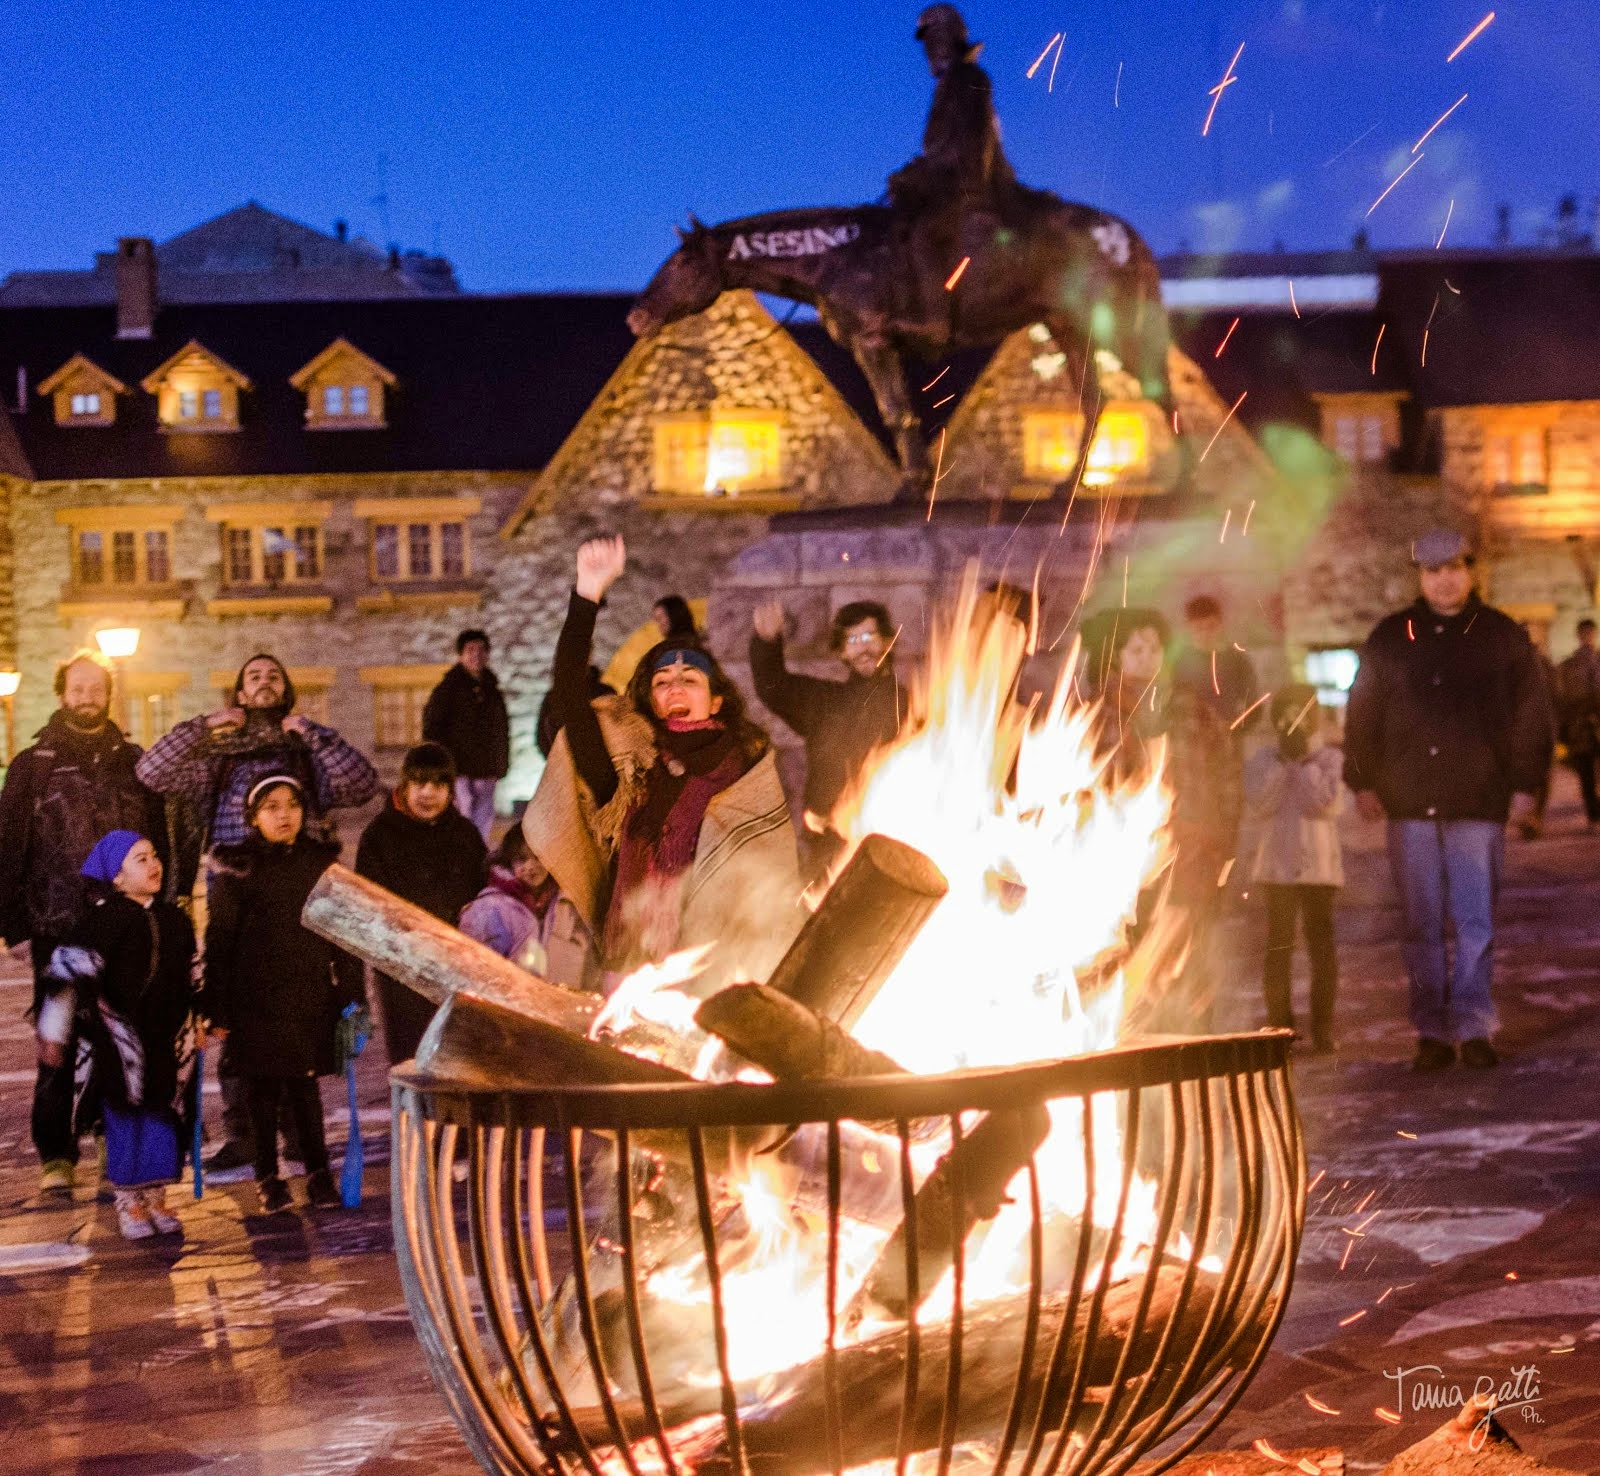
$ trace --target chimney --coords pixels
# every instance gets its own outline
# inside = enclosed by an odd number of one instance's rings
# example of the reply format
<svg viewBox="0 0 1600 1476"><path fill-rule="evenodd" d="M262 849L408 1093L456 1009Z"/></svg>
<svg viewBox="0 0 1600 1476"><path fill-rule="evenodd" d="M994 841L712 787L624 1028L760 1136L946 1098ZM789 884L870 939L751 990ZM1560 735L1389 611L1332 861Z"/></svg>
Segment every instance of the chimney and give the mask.
<svg viewBox="0 0 1600 1476"><path fill-rule="evenodd" d="M120 238L115 265L117 298L117 338L122 339L147 339L152 336L157 307L157 267L152 239L147 238Z"/></svg>
<svg viewBox="0 0 1600 1476"><path fill-rule="evenodd" d="M334 227L336 238L339 242L343 243L347 241L348 237L348 222L342 218L334 222Z"/></svg>

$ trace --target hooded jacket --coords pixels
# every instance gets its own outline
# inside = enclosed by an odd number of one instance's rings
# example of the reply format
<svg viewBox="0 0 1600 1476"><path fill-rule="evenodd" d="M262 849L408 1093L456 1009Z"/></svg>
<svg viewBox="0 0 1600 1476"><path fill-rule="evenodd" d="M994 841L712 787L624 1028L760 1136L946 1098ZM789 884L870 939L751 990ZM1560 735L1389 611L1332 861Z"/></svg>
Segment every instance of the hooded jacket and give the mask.
<svg viewBox="0 0 1600 1476"><path fill-rule="evenodd" d="M423 740L442 744L454 759L458 774L467 778L502 778L509 769L509 722L506 704L494 672L486 669L481 677L475 677L458 662L448 670L427 699L422 718Z"/></svg>
<svg viewBox="0 0 1600 1476"><path fill-rule="evenodd" d="M1553 714L1549 690L1530 639L1517 623L1473 594L1458 615L1440 616L1423 599L1379 622L1365 643L1346 713L1344 780L1353 791L1376 791L1390 819L1473 820L1505 823L1513 793L1534 793L1547 776L1553 752Z"/></svg>
<svg viewBox="0 0 1600 1476"><path fill-rule="evenodd" d="M136 776L141 751L109 720L94 734L78 730L59 709L39 732L34 745L18 754L8 769L0 799L0 926L8 943L34 938L45 954L75 926L87 901L80 869L95 843L108 831L125 827L151 839L165 858L167 834L161 802Z"/></svg>

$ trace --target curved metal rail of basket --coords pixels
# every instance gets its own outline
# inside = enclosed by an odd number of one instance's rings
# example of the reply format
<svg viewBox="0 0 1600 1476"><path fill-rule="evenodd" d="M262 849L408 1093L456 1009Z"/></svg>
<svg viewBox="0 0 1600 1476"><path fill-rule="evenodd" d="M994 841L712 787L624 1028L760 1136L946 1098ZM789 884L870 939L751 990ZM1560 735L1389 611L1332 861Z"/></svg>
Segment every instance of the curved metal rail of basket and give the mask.
<svg viewBox="0 0 1600 1476"><path fill-rule="evenodd" d="M392 1217L408 1306L433 1374L477 1460L490 1472L695 1472L825 1473L892 1458L898 1470L1082 1475L1123 1472L1164 1441L1158 1471L1195 1449L1231 1408L1261 1363L1284 1310L1304 1225L1305 1159L1289 1076L1287 1031L1142 1044L1055 1062L944 1075L788 1084L681 1084L493 1092L452 1087L403 1068L393 1073ZM1123 1138L1116 1195L1092 1196L1066 1236L1042 1215L1038 1162L1024 1171L1030 1224L1025 1288L1007 1303L964 1304L964 1240L953 1243L953 1315L850 1346L838 1286L842 1208L860 1122L890 1123L889 1156L899 1152L907 1284L919 1284L911 1148L934 1119L959 1136L962 1113L1034 1107L1116 1114ZM797 1124L812 1141L824 1341L801 1374L740 1382L731 1371L716 1180L731 1141L768 1140ZM653 1162L676 1164L685 1235L708 1283L699 1383L685 1375L684 1328L662 1333L642 1259L638 1164L648 1148ZM1155 1243L1168 1252L1113 1286L1108 1270L1124 1251L1124 1222L1135 1169L1157 1182ZM1093 1133L1082 1133L1083 1184L1099 1183ZM1176 1258L1181 1231L1194 1254Z"/></svg>

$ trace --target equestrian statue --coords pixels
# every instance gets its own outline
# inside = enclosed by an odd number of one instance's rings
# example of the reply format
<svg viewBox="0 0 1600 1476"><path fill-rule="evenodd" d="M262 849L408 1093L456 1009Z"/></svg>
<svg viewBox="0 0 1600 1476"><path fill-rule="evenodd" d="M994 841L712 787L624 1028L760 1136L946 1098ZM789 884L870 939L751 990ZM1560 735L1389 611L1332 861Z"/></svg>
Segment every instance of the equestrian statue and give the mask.
<svg viewBox="0 0 1600 1476"><path fill-rule="evenodd" d="M813 305L828 334L851 353L872 390L881 419L892 434L908 495L926 491L935 475L904 370L907 359L928 363L962 349L994 345L1018 329L1043 323L1081 388L1085 424L1075 469L1061 486L1073 489L1082 475L1101 409L1097 370L1101 364L1126 370L1171 419L1174 406L1167 370L1168 329L1154 256L1132 226L1114 216L1019 184L1003 152L989 81L959 11L947 3L924 10L916 31L936 82L921 153L890 177L887 204L783 210L707 225L695 220L629 312L628 325L640 339L710 306L725 290L748 289Z"/></svg>

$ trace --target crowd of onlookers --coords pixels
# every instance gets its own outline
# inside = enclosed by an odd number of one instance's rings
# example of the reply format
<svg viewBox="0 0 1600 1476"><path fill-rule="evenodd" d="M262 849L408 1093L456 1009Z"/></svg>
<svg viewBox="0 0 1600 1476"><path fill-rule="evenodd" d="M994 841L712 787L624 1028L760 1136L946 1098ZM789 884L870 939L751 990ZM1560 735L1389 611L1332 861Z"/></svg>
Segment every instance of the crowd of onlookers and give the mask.
<svg viewBox="0 0 1600 1476"><path fill-rule="evenodd" d="M81 1133L99 1129L122 1232L135 1239L177 1228L162 1199L192 1138L201 1049L213 1047L222 1093L223 1138L204 1161L209 1174L253 1172L266 1212L289 1206L284 1159L301 1164L311 1205L337 1205L317 1088L367 1033L361 966L301 925L305 898L340 853L332 818L377 795L375 767L335 731L300 714L286 666L261 652L240 667L229 707L181 723L141 754L111 719L114 671L97 655L80 651L57 671L58 711L9 769L0 799L0 927L32 953L39 1064L31 1124L45 1192L71 1190ZM1364 818L1383 822L1401 905L1418 1070L1495 1064L1491 944L1506 825L1535 821L1558 734L1578 778L1590 827L1600 826L1594 774L1600 742L1600 657L1591 620L1560 670L1547 670L1518 624L1474 593L1471 549L1457 533L1431 532L1412 545L1420 597L1373 629L1335 741L1314 687L1292 683L1263 695L1248 655L1224 634L1224 609L1210 596L1190 600L1176 638L1158 610L1112 608L1085 622L1081 684L1095 702L1094 741L1114 781L1136 781L1161 763L1172 794L1170 869L1140 900L1131 940L1161 906L1182 910L1185 962L1147 1026L1194 1032L1210 1028L1220 962L1220 925L1246 816L1257 839L1247 878L1266 898L1264 993L1269 1024L1293 1027L1291 957L1302 929L1310 962L1310 1049L1335 1050L1335 896L1344 879L1337 820L1347 788ZM830 643L843 672L830 680L789 667L781 602L756 607L748 655L755 696L804 742L806 770L795 823L770 740L674 595L654 608L660 639L615 692L590 660L597 613L627 561L621 538L583 544L538 733L548 760L535 796L490 854L495 784L509 766L509 720L483 631L463 631L392 791L359 836L356 871L554 983L607 992L623 974L682 948L703 947L702 988L769 969L798 922L804 884L826 874L845 846L832 817L867 756L900 732L909 704L894 665L895 627L880 603L847 603L833 618ZM424 998L380 974L371 989L391 1062L414 1056L434 1011ZM1031 594L1000 583L984 594L986 619L1034 619Z"/></svg>

